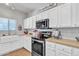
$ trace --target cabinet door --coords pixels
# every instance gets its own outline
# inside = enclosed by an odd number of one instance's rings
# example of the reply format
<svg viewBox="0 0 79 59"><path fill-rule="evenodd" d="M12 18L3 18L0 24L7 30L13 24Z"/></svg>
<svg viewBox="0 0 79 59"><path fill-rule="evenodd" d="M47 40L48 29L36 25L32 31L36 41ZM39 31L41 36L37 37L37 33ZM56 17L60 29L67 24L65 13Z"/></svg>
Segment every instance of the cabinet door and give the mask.
<svg viewBox="0 0 79 59"><path fill-rule="evenodd" d="M54 43L48 42L46 40L46 56L55 56L55 44Z"/></svg>
<svg viewBox="0 0 79 59"><path fill-rule="evenodd" d="M76 19L77 21L76 15L77 13L76 8L77 10L76 6L77 7L75 3L70 6L72 6L71 10L72 8L72 24L71 22L72 26L72 27L76 27L77 26Z"/></svg>
<svg viewBox="0 0 79 59"><path fill-rule="evenodd" d="M50 27L52 28L57 27L57 8L58 7L54 8L48 11L49 24L49 28Z"/></svg>
<svg viewBox="0 0 79 59"><path fill-rule="evenodd" d="M24 28L28 28L28 24L26 23L28 23L26 18L24 21Z"/></svg>
<svg viewBox="0 0 79 59"><path fill-rule="evenodd" d="M58 27L71 27L71 4L65 4L63 5L58 7Z"/></svg>
<svg viewBox="0 0 79 59"><path fill-rule="evenodd" d="M19 40L14 40L16 41L11 41L6 43L0 44L0 55L3 55L13 51L19 49L23 47L21 43L23 42Z"/></svg>
<svg viewBox="0 0 79 59"><path fill-rule="evenodd" d="M66 45L56 44L56 56L71 56L72 52L72 47L64 46Z"/></svg>
<svg viewBox="0 0 79 59"><path fill-rule="evenodd" d="M56 50L56 56L71 56L71 53L68 53L60 50Z"/></svg>
<svg viewBox="0 0 79 59"><path fill-rule="evenodd" d="M32 29L32 25L33 21L32 23L33 20L31 16L28 20L29 25L28 28L31 29Z"/></svg>
<svg viewBox="0 0 79 59"><path fill-rule="evenodd" d="M76 4L76 26L79 27L79 4Z"/></svg>
<svg viewBox="0 0 79 59"><path fill-rule="evenodd" d="M42 13L39 13L36 17L37 21L42 20Z"/></svg>
<svg viewBox="0 0 79 59"><path fill-rule="evenodd" d="M31 37L28 37L27 42L27 51L28 49L31 53Z"/></svg>
<svg viewBox="0 0 79 59"><path fill-rule="evenodd" d="M15 41L10 43L12 45L8 47L11 48L13 49L11 50L16 50L22 48L23 46L22 42L23 44L22 40L17 40L19 41Z"/></svg>
<svg viewBox="0 0 79 59"><path fill-rule="evenodd" d="M0 44L0 55L3 55L7 53L11 52L12 48L11 44L7 43L3 43L5 44Z"/></svg>
<svg viewBox="0 0 79 59"><path fill-rule="evenodd" d="M79 27L79 4L74 3L73 5L72 3L72 26L75 27Z"/></svg>
<svg viewBox="0 0 79 59"><path fill-rule="evenodd" d="M24 48L27 49L28 47L26 46L28 46L27 42L28 44L27 40L28 39L24 40Z"/></svg>
<svg viewBox="0 0 79 59"><path fill-rule="evenodd" d="M37 21L36 16L33 16L32 19L32 28L35 29L36 27L36 19Z"/></svg>
<svg viewBox="0 0 79 59"><path fill-rule="evenodd" d="M42 20L43 19L47 19L48 17L48 11L45 11L41 13Z"/></svg>
<svg viewBox="0 0 79 59"><path fill-rule="evenodd" d="M48 13L49 12L45 11L41 13L39 13L36 17L38 22L39 19L40 20L47 19L48 17Z"/></svg>
<svg viewBox="0 0 79 59"><path fill-rule="evenodd" d="M27 41L28 38L26 36L22 36L24 48L27 49L28 42Z"/></svg>
<svg viewBox="0 0 79 59"><path fill-rule="evenodd" d="M79 56L79 48L73 48L72 53L73 56Z"/></svg>
<svg viewBox="0 0 79 59"><path fill-rule="evenodd" d="M24 39L24 48L31 52L31 37L23 37Z"/></svg>
<svg viewBox="0 0 79 59"><path fill-rule="evenodd" d="M56 50L65 51L63 52L71 53L72 51L72 47L64 46L66 45L56 44Z"/></svg>
<svg viewBox="0 0 79 59"><path fill-rule="evenodd" d="M30 28L30 19L28 18L24 20L24 28Z"/></svg>

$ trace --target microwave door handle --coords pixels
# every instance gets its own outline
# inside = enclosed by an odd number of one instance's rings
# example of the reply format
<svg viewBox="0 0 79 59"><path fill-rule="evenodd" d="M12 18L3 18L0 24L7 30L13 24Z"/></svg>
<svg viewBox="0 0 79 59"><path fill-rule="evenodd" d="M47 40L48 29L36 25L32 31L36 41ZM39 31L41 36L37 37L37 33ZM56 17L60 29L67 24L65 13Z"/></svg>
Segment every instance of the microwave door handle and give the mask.
<svg viewBox="0 0 79 59"><path fill-rule="evenodd" d="M45 29L46 27L46 20L45 22Z"/></svg>

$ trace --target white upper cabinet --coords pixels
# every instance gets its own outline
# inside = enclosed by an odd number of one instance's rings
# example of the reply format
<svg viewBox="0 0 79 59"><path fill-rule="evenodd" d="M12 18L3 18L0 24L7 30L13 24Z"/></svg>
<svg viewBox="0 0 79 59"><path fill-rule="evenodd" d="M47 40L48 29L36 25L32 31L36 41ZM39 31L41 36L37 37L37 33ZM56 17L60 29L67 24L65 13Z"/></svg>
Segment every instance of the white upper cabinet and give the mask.
<svg viewBox="0 0 79 59"><path fill-rule="evenodd" d="M64 4L60 6L59 6L57 10L58 10L58 20L57 18L58 22L58 27L71 27L71 4Z"/></svg>
<svg viewBox="0 0 79 59"><path fill-rule="evenodd" d="M27 23L26 25L27 21L28 20L24 19L24 28L28 27L27 26Z"/></svg>
<svg viewBox="0 0 79 59"><path fill-rule="evenodd" d="M42 20L42 14L40 13L37 15L36 16L37 21Z"/></svg>
<svg viewBox="0 0 79 59"><path fill-rule="evenodd" d="M29 20L28 22L29 18L28 18L24 20L24 28L28 28L29 26Z"/></svg>
<svg viewBox="0 0 79 59"><path fill-rule="evenodd" d="M32 17L30 17L28 21L29 21L29 26L27 27L31 29L32 27L32 22L33 24L32 20L33 22Z"/></svg>
<svg viewBox="0 0 79 59"><path fill-rule="evenodd" d="M49 10L48 13L49 23L49 27L53 28L56 27L57 27L57 7L54 8Z"/></svg>
<svg viewBox="0 0 79 59"><path fill-rule="evenodd" d="M77 25L75 26L79 27L79 4L76 4L76 9L77 7L76 12L76 23Z"/></svg>
<svg viewBox="0 0 79 59"><path fill-rule="evenodd" d="M53 28L60 27L79 27L79 4L70 4L66 3L68 4L64 4L57 7L55 7L51 9L38 14L32 17L28 18L24 20L24 28L36 28L36 21L43 20L43 19L47 19L48 17L49 21L49 27Z"/></svg>
<svg viewBox="0 0 79 59"><path fill-rule="evenodd" d="M73 5L72 3L72 27L79 27L79 4L74 3Z"/></svg>
<svg viewBox="0 0 79 59"><path fill-rule="evenodd" d="M36 19L37 21L36 16L33 16L32 19L32 28L35 29L36 27Z"/></svg>
<svg viewBox="0 0 79 59"><path fill-rule="evenodd" d="M34 16L29 18L28 18L24 20L24 28L32 29L36 28L36 16Z"/></svg>
<svg viewBox="0 0 79 59"><path fill-rule="evenodd" d="M27 19L27 28L31 29L32 27L32 17L31 17Z"/></svg>
<svg viewBox="0 0 79 59"><path fill-rule="evenodd" d="M24 20L24 28L30 28L28 29L32 28L32 18L31 17Z"/></svg>
<svg viewBox="0 0 79 59"><path fill-rule="evenodd" d="M41 17L42 15L42 19L47 19L48 17L48 11L44 11L43 13L42 11Z"/></svg>
<svg viewBox="0 0 79 59"><path fill-rule="evenodd" d="M39 13L36 17L38 22L39 19L40 20L47 19L48 17L48 13L49 12L45 11L41 13Z"/></svg>

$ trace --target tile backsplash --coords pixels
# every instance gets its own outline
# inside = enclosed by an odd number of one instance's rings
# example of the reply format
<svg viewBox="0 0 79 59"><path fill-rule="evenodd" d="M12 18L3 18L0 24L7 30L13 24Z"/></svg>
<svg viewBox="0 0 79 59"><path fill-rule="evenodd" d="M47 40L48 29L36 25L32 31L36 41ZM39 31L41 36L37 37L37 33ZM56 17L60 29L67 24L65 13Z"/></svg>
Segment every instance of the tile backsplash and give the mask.
<svg viewBox="0 0 79 59"><path fill-rule="evenodd" d="M72 27L74 28L69 27L67 28L58 28L59 31L61 31L62 37L63 38L67 39L76 40L75 37L78 36L79 36L79 27ZM53 31L57 28L52 28L54 29L46 29L48 30L45 29L41 31ZM41 29L40 28L40 30L41 30Z"/></svg>
<svg viewBox="0 0 79 59"><path fill-rule="evenodd" d="M60 32L61 30L62 38L66 38L70 39L75 40L75 37L78 36L79 36L79 28L59 28Z"/></svg>

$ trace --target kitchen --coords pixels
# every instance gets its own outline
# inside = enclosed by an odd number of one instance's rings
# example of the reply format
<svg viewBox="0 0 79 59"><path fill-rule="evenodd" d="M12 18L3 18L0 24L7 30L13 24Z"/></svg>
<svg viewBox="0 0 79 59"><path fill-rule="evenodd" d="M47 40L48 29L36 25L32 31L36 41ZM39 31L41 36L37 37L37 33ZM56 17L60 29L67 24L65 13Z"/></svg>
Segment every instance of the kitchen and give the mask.
<svg viewBox="0 0 79 59"><path fill-rule="evenodd" d="M0 31L1 29L0 34L0 55L3 56L79 56L79 25L78 21L79 17L79 3L10 3L6 4L4 3L0 3L0 28L1 26ZM6 25L8 26L5 26ZM5 28L6 27L8 28Z"/></svg>

